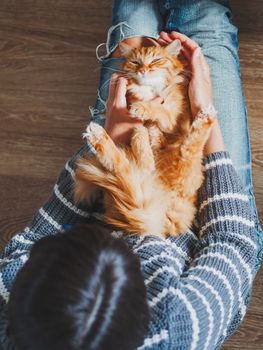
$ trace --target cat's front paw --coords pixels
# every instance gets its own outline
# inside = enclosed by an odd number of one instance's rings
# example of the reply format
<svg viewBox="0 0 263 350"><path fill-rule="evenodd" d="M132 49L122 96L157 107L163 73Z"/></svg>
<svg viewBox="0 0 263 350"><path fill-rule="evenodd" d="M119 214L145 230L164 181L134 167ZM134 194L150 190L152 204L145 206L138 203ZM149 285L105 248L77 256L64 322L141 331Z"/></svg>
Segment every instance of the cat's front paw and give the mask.
<svg viewBox="0 0 263 350"><path fill-rule="evenodd" d="M212 125L214 121L217 116L217 113L213 105L210 105L200 111L199 112L196 116L193 122L193 127L197 129L199 129L204 125Z"/></svg>
<svg viewBox="0 0 263 350"><path fill-rule="evenodd" d="M86 138L89 143L94 147L99 143L101 143L104 138L105 134L105 131L99 124L92 122L87 126L85 134L84 132L83 134L83 138Z"/></svg>
<svg viewBox="0 0 263 350"><path fill-rule="evenodd" d="M209 126L213 124L215 119L215 117L211 115L205 114L198 114L196 118L194 120L192 126L195 129L200 129L204 126Z"/></svg>
<svg viewBox="0 0 263 350"><path fill-rule="evenodd" d="M136 102L132 104L129 111L132 118L138 119L142 121L149 120L150 118L149 112L147 108L143 102Z"/></svg>

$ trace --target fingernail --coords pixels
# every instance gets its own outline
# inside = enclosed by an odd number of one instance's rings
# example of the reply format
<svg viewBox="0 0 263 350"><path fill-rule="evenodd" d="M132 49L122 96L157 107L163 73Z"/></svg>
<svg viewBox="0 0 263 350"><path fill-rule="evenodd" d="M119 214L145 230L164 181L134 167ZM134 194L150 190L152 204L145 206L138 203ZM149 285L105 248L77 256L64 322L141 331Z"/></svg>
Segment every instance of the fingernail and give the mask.
<svg viewBox="0 0 263 350"><path fill-rule="evenodd" d="M195 57L201 57L201 53L202 51L200 47L197 47L194 52Z"/></svg>

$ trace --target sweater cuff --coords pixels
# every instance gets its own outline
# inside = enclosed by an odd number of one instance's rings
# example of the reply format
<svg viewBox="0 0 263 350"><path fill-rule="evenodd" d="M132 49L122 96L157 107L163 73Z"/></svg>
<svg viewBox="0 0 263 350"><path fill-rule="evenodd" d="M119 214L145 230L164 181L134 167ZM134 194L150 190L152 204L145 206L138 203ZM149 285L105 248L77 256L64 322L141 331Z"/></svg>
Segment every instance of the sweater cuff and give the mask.
<svg viewBox="0 0 263 350"><path fill-rule="evenodd" d="M211 153L204 157L203 163L204 163L205 168L208 167L210 167L224 163L225 164L232 164L232 160L231 160L229 152L225 151L219 151L221 152L217 152Z"/></svg>
<svg viewBox="0 0 263 350"><path fill-rule="evenodd" d="M201 188L200 195L200 200L205 200L212 196L219 195L223 193L233 193L231 192L245 193L243 186L234 168L232 161L228 152L224 151L220 152L217 152L210 154L204 158L204 171L205 179Z"/></svg>
<svg viewBox="0 0 263 350"><path fill-rule="evenodd" d="M199 208L197 216L199 224L201 236L211 230L224 232L228 231L241 232L245 229L243 227L254 228L254 223L250 209L248 197L244 190L241 182L234 168L228 152L217 152L208 155L204 159L204 181L199 191L198 197Z"/></svg>

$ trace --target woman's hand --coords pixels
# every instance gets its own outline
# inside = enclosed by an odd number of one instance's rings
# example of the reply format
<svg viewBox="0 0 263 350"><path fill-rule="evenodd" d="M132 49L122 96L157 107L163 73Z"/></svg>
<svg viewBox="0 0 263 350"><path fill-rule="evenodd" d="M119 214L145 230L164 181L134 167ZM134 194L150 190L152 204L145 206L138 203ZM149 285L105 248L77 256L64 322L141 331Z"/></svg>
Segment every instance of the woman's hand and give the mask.
<svg viewBox="0 0 263 350"><path fill-rule="evenodd" d="M127 107L127 102L126 98L127 86L128 81L123 77L119 76L118 74L114 73L111 78L108 98L106 106L106 119L104 128L112 139L116 144L122 144L129 143L133 130L136 125L142 124L142 121L135 119L131 117ZM160 104L163 103L163 99L160 97L156 97L153 101Z"/></svg>
<svg viewBox="0 0 263 350"><path fill-rule="evenodd" d="M192 75L191 80L189 84L189 97L191 106L191 110L194 117L200 110L205 110L208 106L213 105L212 90L209 67L207 62L198 44L183 34L174 31L169 34L165 32L160 32L160 37L158 41L161 45L166 45L174 40L179 39L182 45L182 53L188 62L191 69Z"/></svg>
<svg viewBox="0 0 263 350"><path fill-rule="evenodd" d="M192 72L192 77L189 86L189 97L193 116L197 115L199 111L202 111L213 105L212 90L209 66L198 44L183 34L174 31L169 34L165 32L160 32L159 44L166 45L172 41L178 39L181 41L182 47L182 53L188 62ZM204 155L216 152L224 151L224 143L218 119L216 118L208 139L204 148Z"/></svg>
<svg viewBox="0 0 263 350"><path fill-rule="evenodd" d="M123 144L128 143L131 137L133 130L135 126L142 123L141 121L131 118L127 106L126 94L127 90L127 81L124 77L120 77L118 74L114 73L111 78L109 90L109 94L107 102L106 114L105 129L109 135L116 144L121 143Z"/></svg>

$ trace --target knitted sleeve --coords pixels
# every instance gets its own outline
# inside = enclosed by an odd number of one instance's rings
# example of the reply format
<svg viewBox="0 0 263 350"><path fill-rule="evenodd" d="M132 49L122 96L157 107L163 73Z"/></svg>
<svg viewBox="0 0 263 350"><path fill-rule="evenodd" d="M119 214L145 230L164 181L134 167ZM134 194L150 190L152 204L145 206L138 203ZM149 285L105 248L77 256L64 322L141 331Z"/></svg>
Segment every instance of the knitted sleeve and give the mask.
<svg viewBox="0 0 263 350"><path fill-rule="evenodd" d="M256 274L255 265L258 250L254 226L248 198L244 191L227 152L218 152L205 157L205 180L200 190L198 218L201 237L195 248L193 259L189 265L184 271L180 279L171 282L167 296L166 304L169 312L169 330L171 349L217 349L228 336L233 332L244 317L251 291L252 282Z"/></svg>
<svg viewBox="0 0 263 350"><path fill-rule="evenodd" d="M33 244L44 236L55 234L63 229L65 225L83 222L92 215L92 210L88 211L83 209L81 205L75 205L73 199L73 180L75 167L77 159L87 152L91 152L91 150L86 144L68 161L59 176L50 197L44 205L38 211L34 217L30 225L13 237L5 247L0 255L0 343L4 336L1 336L6 331L3 325L5 317L5 307L8 301L10 292L17 273L28 258Z"/></svg>

